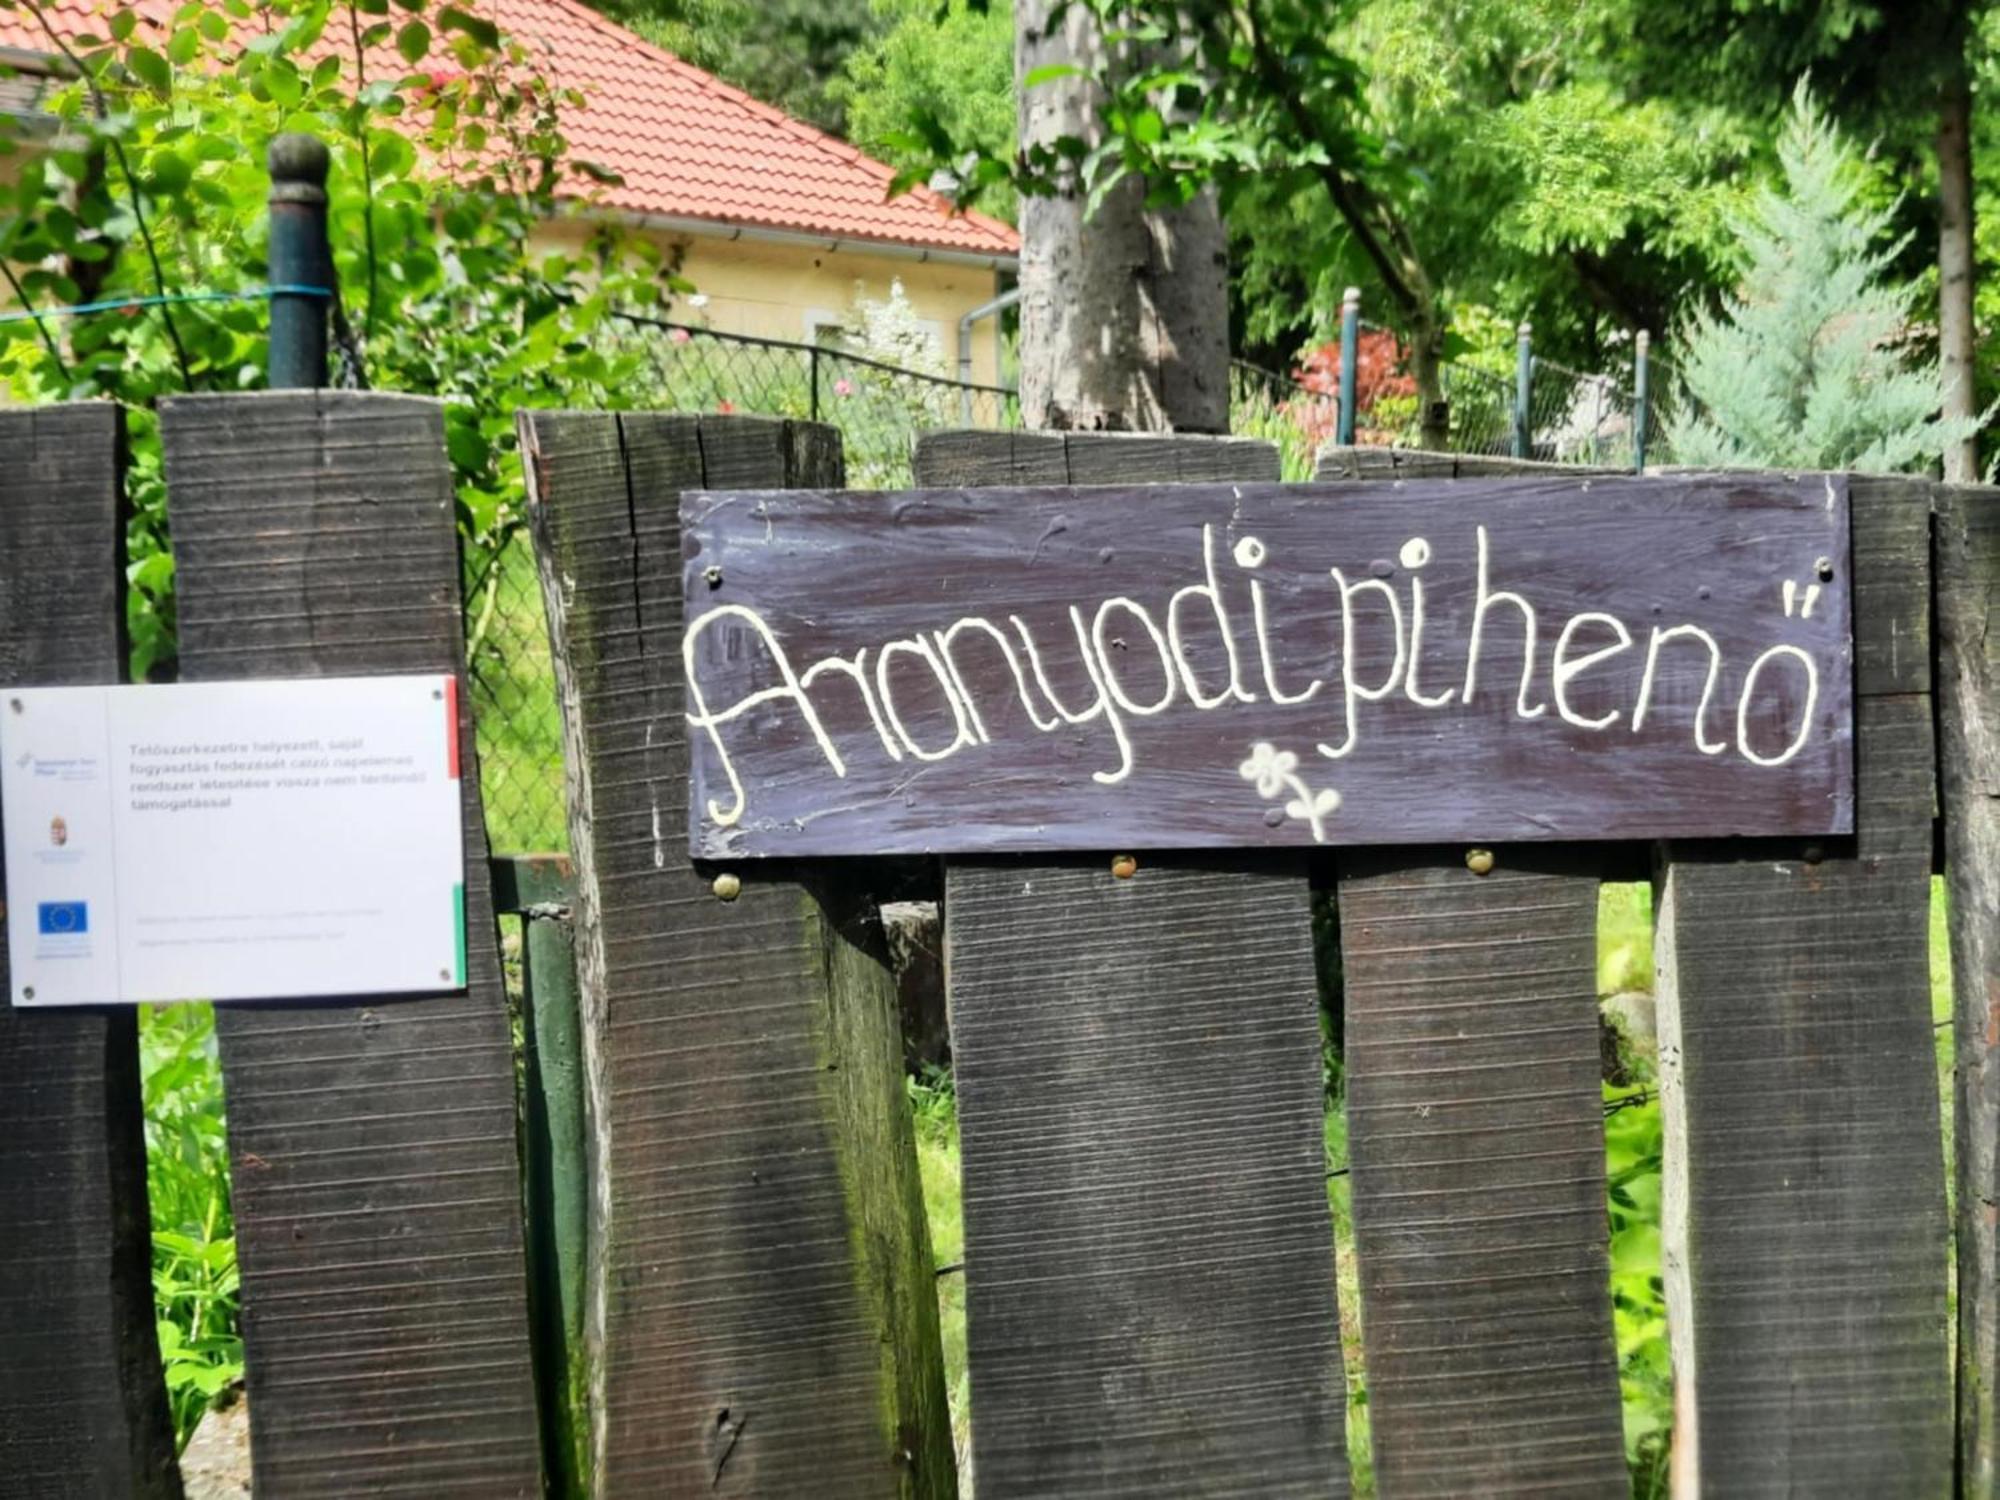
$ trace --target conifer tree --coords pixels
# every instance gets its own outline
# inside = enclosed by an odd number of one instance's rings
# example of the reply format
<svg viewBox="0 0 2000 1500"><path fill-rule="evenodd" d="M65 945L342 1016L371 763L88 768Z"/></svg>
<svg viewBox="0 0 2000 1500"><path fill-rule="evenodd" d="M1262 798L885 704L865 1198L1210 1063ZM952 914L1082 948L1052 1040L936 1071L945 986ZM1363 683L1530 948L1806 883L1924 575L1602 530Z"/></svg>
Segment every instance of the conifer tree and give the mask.
<svg viewBox="0 0 2000 1500"><path fill-rule="evenodd" d="M1761 192L1736 228L1743 251L1742 281L1719 314L1696 313L1681 337L1682 401L1665 426L1674 459L1682 464L1903 471L1934 465L1946 447L1978 427L1977 419L1944 420L1942 382L1934 364L1919 362L1907 344L1918 288L1885 278L1903 243L1884 239L1895 205L1871 206L1866 164L1815 104L1802 79L1777 149L1784 182Z"/></svg>

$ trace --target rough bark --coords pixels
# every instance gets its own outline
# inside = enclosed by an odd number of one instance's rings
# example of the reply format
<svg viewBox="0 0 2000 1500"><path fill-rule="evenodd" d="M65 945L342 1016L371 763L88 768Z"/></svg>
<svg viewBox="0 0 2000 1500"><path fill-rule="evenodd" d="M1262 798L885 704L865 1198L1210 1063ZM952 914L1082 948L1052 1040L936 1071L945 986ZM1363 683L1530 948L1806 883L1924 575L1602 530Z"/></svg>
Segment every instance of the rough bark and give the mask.
<svg viewBox="0 0 2000 1500"><path fill-rule="evenodd" d="M1024 198L1021 221L1021 410L1026 426L1051 429L1225 432L1228 424L1226 242L1214 193L1206 191L1182 208L1147 212L1143 183L1129 178L1107 194L1092 213L1083 190ZM1081 73L1023 89L1018 110L1023 148L1071 136L1094 144L1102 137L1096 109L1102 94L1088 75L1108 58L1105 40L1083 7L1072 6L1050 27L1051 0L1023 0L1016 8L1017 77L1050 63L1075 63Z"/></svg>
<svg viewBox="0 0 2000 1500"><path fill-rule="evenodd" d="M1975 375L1973 179L1970 136L1971 92L1962 34L1954 33L1949 42L1940 89L1936 152L1939 171L1939 304L1940 371L1944 390L1943 414L1947 420L1972 420L1978 411ZM1945 479L1955 483L1971 483L1978 478L1977 438L1969 436L1949 444L1943 454Z"/></svg>

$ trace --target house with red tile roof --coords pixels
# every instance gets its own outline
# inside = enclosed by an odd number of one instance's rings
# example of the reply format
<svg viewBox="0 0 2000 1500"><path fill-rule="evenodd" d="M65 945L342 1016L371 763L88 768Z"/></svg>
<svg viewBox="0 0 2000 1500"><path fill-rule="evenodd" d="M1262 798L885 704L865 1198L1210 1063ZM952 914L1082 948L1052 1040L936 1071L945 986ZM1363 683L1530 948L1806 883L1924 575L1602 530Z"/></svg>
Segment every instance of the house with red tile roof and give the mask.
<svg viewBox="0 0 2000 1500"><path fill-rule="evenodd" d="M1017 265L1018 239L1011 226L977 213L953 214L943 197L921 187L889 200L890 167L649 44L575 0L487 0L472 7L537 55L556 82L583 95L582 106L563 110L562 127L576 156L610 169L621 181L592 188L589 202L545 230L551 245L588 234L591 219L612 216L647 234L666 249L694 290L673 315L727 332L807 342L841 339L865 304L887 302L898 284L926 341L934 341L940 363L952 358L959 319L988 300ZM52 71L50 42L26 8L0 9L0 60L21 75L0 85L0 111L31 112L38 75ZM102 34L109 11L135 7L148 22L168 23L177 5L165 0L44 0L42 11L60 32ZM976 344L975 378L995 380L996 342L984 337Z"/></svg>

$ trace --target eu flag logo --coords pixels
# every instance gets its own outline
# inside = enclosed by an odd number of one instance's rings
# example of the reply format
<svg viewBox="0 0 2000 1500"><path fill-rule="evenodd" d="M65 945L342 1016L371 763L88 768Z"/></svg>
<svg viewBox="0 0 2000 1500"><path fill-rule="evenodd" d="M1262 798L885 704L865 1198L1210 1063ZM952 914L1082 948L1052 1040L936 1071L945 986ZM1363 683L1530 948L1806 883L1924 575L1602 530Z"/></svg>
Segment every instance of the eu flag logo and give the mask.
<svg viewBox="0 0 2000 1500"><path fill-rule="evenodd" d="M43 935L79 935L89 932L87 902L75 901L71 902L45 902L38 905L38 932Z"/></svg>

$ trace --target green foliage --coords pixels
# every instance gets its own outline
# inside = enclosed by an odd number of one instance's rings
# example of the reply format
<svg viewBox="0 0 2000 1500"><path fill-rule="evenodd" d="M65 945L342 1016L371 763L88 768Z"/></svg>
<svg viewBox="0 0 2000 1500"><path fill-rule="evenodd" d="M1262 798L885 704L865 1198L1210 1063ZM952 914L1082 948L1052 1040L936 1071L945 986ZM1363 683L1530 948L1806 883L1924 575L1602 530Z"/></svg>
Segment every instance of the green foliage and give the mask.
<svg viewBox="0 0 2000 1500"><path fill-rule="evenodd" d="M898 167L926 173L931 165L924 135L912 135L911 119L933 120L949 140L991 159L1013 155L1016 127L1013 20L1007 3L979 9L962 0L950 0L941 11L936 0L874 0L874 14L887 28L850 54L829 92L845 107L847 136L859 148ZM1016 198L1010 183L997 179L979 206L1011 222Z"/></svg>
<svg viewBox="0 0 2000 1500"><path fill-rule="evenodd" d="M238 1279L228 1174L221 1080L210 1006L143 1007L140 1017L141 1057L148 1156L147 1175L152 1224L152 1272L159 1343L178 1446L184 1446L210 1402L244 1378L243 1345L237 1333Z"/></svg>
<svg viewBox="0 0 2000 1500"><path fill-rule="evenodd" d="M1784 186L1765 189L1736 223L1744 260L1741 284L1719 315L1697 312L1682 337L1680 367L1689 400L1667 421L1667 439L1679 463L1898 471L1931 465L1949 442L1978 426L1948 423L1938 415L1944 393L1934 366L1915 364L1903 347L1915 314L1917 289L1884 276L1902 245L1886 238L1891 213L1868 205L1867 166L1813 102L1802 81L1778 149Z"/></svg>
<svg viewBox="0 0 2000 1500"><path fill-rule="evenodd" d="M473 551L496 551L521 524L513 410L521 406L623 404L643 392L638 357L601 336L612 305L656 303L675 282L649 245L579 225L548 252L530 242L544 223L608 174L570 156L557 111L576 97L540 73L532 55L459 9L422 0L359 0L338 9L325 0L234 0L220 8L184 6L165 38L141 32L129 10L68 48L78 76L50 100L63 125L52 150L18 138L19 176L0 191L0 259L19 267L19 296L31 306L253 286L265 277L265 146L280 131L309 131L332 147L330 222L350 378L442 398L463 530ZM253 388L262 382L268 311L254 300L0 326L0 377L15 400L111 398L132 409L131 529L133 672L143 678L173 671L172 567L152 406L163 394Z"/></svg>
<svg viewBox="0 0 2000 1500"><path fill-rule="evenodd" d="M948 1402L959 1471L966 1472L970 1437L969 1386L963 1265L964 1247L957 1110L954 1079L948 1068L926 1067L921 1077L905 1079L912 1108L918 1161L934 1263Z"/></svg>
<svg viewBox="0 0 2000 1500"><path fill-rule="evenodd" d="M1627 1451L1637 1496L1664 1495L1673 1415L1673 1384L1668 1345L1660 1244L1663 1141L1660 1108L1655 1088L1649 1083L1626 1088L1606 1087L1606 1161L1609 1199L1611 1283Z"/></svg>

